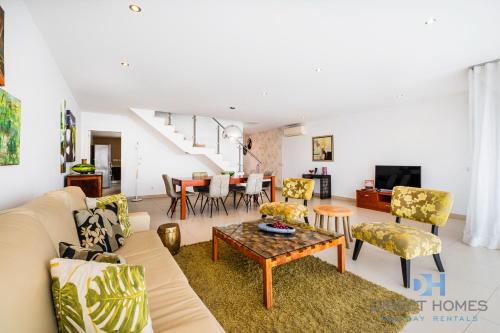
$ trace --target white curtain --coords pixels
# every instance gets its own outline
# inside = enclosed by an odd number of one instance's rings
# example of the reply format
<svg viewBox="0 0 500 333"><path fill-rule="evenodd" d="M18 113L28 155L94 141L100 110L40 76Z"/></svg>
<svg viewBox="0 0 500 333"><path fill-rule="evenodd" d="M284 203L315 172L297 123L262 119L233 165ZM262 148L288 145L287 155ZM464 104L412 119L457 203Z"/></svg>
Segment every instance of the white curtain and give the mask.
<svg viewBox="0 0 500 333"><path fill-rule="evenodd" d="M470 196L463 241L473 246L481 246L493 249L500 249L500 60L482 65L474 66L469 73L469 105L472 145L472 168Z"/></svg>

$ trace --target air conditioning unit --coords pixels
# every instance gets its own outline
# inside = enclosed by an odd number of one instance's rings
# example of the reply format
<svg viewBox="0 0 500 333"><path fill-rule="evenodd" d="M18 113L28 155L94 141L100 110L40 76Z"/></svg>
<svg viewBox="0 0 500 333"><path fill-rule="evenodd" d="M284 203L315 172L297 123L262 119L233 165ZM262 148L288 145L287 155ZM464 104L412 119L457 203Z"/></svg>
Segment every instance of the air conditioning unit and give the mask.
<svg viewBox="0 0 500 333"><path fill-rule="evenodd" d="M306 133L305 126L300 124L293 124L285 127L284 127L283 131L283 135L286 137L298 136L303 135Z"/></svg>

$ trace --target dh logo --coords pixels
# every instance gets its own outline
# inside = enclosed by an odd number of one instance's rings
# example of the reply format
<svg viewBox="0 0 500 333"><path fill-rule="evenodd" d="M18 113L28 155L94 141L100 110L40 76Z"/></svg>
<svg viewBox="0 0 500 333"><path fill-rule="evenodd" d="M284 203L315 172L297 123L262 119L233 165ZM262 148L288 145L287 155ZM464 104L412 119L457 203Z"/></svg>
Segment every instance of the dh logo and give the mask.
<svg viewBox="0 0 500 333"><path fill-rule="evenodd" d="M445 296L445 275L443 272L439 277L439 281L435 282L433 280L433 274L421 274L423 279L418 278L414 279L414 290L417 291L422 290L421 296L432 296L434 288L439 288L439 292L440 296Z"/></svg>

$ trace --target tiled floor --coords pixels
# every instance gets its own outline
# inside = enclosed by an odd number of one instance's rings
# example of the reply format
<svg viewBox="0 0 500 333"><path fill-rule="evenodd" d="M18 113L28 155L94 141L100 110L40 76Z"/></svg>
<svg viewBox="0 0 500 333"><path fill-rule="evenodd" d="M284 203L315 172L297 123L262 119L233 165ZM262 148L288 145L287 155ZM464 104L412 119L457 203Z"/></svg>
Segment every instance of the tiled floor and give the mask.
<svg viewBox="0 0 500 333"><path fill-rule="evenodd" d="M439 274L431 257L418 258L412 261L412 289L405 289L402 285L400 262L396 256L367 244L364 245L357 261L351 261L353 246L346 253L346 269L368 280L411 298L422 302L422 311L405 327L404 332L478 332L482 333L500 332L500 251L469 247L461 241L464 221L451 219L446 226L440 229L440 236L443 243L442 260L446 270L445 281L445 296L439 296L439 288L433 288L433 296L421 296L422 290L413 291L413 279L419 278L423 281L421 274L432 274L432 281L439 281ZM155 229L162 223L175 221L179 223L182 236L182 245L211 240L211 226L234 224L259 218L258 209L252 208L248 214L242 206L236 211L228 206L229 216L220 211L212 219L205 213L203 217L197 212L197 216L189 216L187 220L178 220L179 212L171 219L166 216L169 202L167 198L155 198L136 203L130 203L130 211L148 211L152 218L151 228ZM334 204L352 207L356 213L351 220L353 224L362 222L389 221L393 219L389 214L354 207L352 202L314 199L310 207L319 204ZM334 264L336 263L336 249L330 249L319 253L318 257ZM478 311L478 301L486 301L487 311ZM406 223L431 230L428 225L403 221ZM462 306L467 303L467 310ZM439 309L440 303L443 309Z"/></svg>

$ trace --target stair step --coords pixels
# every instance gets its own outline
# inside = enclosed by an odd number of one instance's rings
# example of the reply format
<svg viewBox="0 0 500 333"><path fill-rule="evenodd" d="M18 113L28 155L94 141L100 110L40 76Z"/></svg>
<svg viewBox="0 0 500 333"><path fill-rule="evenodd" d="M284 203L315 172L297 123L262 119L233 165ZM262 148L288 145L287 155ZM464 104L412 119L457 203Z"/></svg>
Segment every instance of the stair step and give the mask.
<svg viewBox="0 0 500 333"><path fill-rule="evenodd" d="M168 125L168 112L136 109L131 108L131 111L141 118L147 123L175 144L187 154L202 155L223 170L236 170L238 166L233 166L233 163L225 160L223 154L217 154L215 148L204 144L199 144L193 145L192 137L187 137L181 132L175 129L175 125Z"/></svg>

